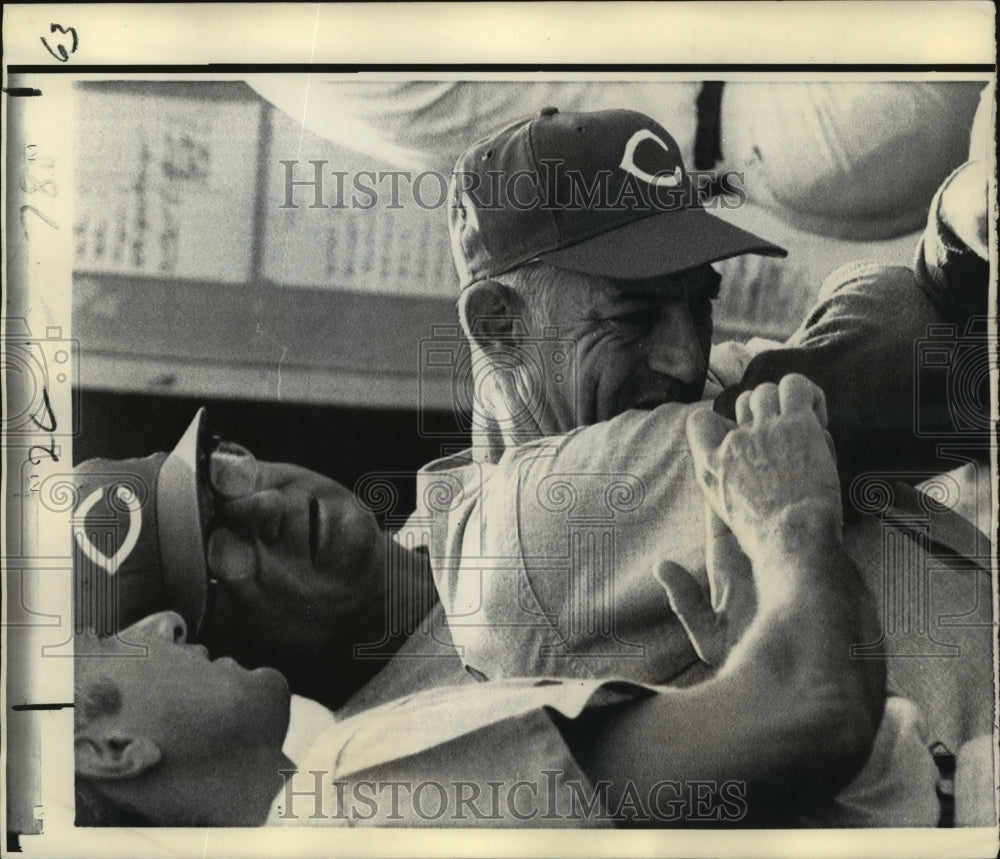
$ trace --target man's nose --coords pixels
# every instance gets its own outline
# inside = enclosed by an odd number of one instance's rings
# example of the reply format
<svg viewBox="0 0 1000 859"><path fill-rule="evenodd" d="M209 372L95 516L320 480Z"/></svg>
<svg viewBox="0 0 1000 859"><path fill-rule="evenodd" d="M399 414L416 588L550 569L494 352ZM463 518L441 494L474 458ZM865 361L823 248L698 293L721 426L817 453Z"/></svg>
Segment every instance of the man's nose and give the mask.
<svg viewBox="0 0 1000 859"><path fill-rule="evenodd" d="M180 615L172 611L163 611L150 615L138 622L134 625L147 634L174 643L180 643L186 639L187 631L186 624Z"/></svg>
<svg viewBox="0 0 1000 859"><path fill-rule="evenodd" d="M686 301L666 304L656 323L642 342L648 367L659 374L673 377L686 383L697 383L703 381L707 368L695 325Z"/></svg>

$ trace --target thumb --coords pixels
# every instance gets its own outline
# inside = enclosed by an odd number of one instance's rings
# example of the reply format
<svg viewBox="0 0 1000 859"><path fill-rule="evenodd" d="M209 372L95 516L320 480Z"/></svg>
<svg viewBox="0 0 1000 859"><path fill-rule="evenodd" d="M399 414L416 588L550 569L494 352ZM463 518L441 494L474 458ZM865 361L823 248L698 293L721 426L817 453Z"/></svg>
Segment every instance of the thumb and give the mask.
<svg viewBox="0 0 1000 859"><path fill-rule="evenodd" d="M736 425L732 422L708 409L697 409L689 415L686 424L686 434L693 461L696 478L703 492L714 508L718 510L721 499L717 498L719 482L716 465L716 452L730 430Z"/></svg>
<svg viewBox="0 0 1000 859"><path fill-rule="evenodd" d="M210 533L207 543L207 561L210 571L216 578L229 584L241 584L252 580L255 574L257 560L256 549L250 540L228 527L218 526Z"/></svg>
<svg viewBox="0 0 1000 859"><path fill-rule="evenodd" d="M735 404L738 397L743 390L742 386L738 385L729 385L714 399L712 408L714 412L730 420L735 421Z"/></svg>
<svg viewBox="0 0 1000 859"><path fill-rule="evenodd" d="M671 562L662 562L656 570L656 576L666 592L670 604L688 637L697 656L706 664L717 665L725 655L718 642L717 619L703 591L691 574L678 564Z"/></svg>
<svg viewBox="0 0 1000 859"><path fill-rule="evenodd" d="M656 569L655 576L666 593L672 609L682 622L693 615L704 610L705 602L704 592L699 584L691 574L676 562L667 561L661 563Z"/></svg>

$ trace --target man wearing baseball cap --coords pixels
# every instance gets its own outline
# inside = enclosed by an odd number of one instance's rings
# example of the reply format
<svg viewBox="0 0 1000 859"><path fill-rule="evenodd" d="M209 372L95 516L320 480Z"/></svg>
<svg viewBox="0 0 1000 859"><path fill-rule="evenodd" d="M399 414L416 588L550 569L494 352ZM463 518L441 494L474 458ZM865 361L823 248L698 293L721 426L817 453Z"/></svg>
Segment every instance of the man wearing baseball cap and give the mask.
<svg viewBox="0 0 1000 859"><path fill-rule="evenodd" d="M674 140L651 118L627 110L567 115L549 107L473 144L456 163L449 210L452 248L462 288L457 307L471 350L473 448L431 463L419 473L416 522L428 535L430 563L455 642L468 669L478 678L548 674L588 677L620 674L647 681L694 682L708 670L672 617L659 611L661 597L648 573L649 557L666 558L704 582L706 539L719 525L700 516L692 459L683 431L687 418L735 381L710 371L711 301L721 284L710 263L741 253L783 254L782 249L723 222L699 206ZM865 387L878 408L911 371L913 358L888 318L885 333L869 320L862 329L869 360L888 339L887 360L898 364L884 384ZM887 275L902 279L913 300L893 313L911 331L925 291L907 268ZM859 384L859 368L831 355L826 379L847 365L841 388ZM800 368L793 365L762 380L753 397L774 398L781 377ZM823 330L806 347L830 342L830 331ZM936 208L931 214L930 235L943 217ZM983 285L956 287L986 297ZM922 319L936 319L930 306Z"/></svg>
<svg viewBox="0 0 1000 859"><path fill-rule="evenodd" d="M384 665L437 599L422 555L406 550L379 530L374 517L349 490L329 478L296 465L258 461L245 447L212 436L205 408L200 409L172 452L125 460L90 459L75 467L76 503L72 517L76 628L107 637L166 608L181 615L190 638L248 665L280 668L296 691L336 708ZM422 645L432 648L436 682L453 679L454 653L447 645L429 639ZM405 682L420 683L424 674L412 670ZM354 648L367 644L366 658L354 658ZM395 695L408 687L395 685Z"/></svg>
<svg viewBox="0 0 1000 859"><path fill-rule="evenodd" d="M644 114L621 110L566 115L547 107L534 117L517 122L472 145L457 162L451 189L450 228L453 254L462 290L458 309L467 334L480 354L510 370L477 387L475 428L491 430L476 446L476 454L494 462L505 448L540 435L551 435L606 420L630 408L651 408L666 402L701 400L706 377L711 333L711 305L720 281L710 264L745 252L784 256L785 250L719 219L698 205L698 191L684 167L677 144L664 128ZM550 351L548 340L573 340L574 386L560 369L535 362L525 368L526 355ZM541 379L521 379L525 372L540 372ZM499 399L492 396L495 384L502 387ZM536 400L521 408L526 393Z"/></svg>
<svg viewBox="0 0 1000 859"><path fill-rule="evenodd" d="M704 670L679 624L664 612L648 571L648 557L663 557L687 569L704 570L705 526L684 431L687 416L722 389L709 375L713 301L721 284L711 263L744 253L783 255L784 249L718 219L699 205L698 193L669 132L649 117L626 109L574 114L547 108L471 145L456 164L449 207L451 243L462 289L457 309L471 349L472 450L431 463L419 474L417 522L432 521L429 560L462 660L477 677L559 674L588 677L621 674L648 681L695 680Z"/></svg>

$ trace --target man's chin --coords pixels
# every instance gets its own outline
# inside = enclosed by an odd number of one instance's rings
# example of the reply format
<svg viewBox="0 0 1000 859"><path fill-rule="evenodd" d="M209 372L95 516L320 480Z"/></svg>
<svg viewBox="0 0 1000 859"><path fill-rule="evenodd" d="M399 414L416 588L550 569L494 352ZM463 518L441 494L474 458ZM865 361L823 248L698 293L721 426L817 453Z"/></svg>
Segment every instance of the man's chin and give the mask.
<svg viewBox="0 0 1000 859"><path fill-rule="evenodd" d="M670 403L679 404L688 404L700 401L704 387L703 384L698 386L692 385L681 386L669 392L640 398L631 402L625 409L649 411Z"/></svg>

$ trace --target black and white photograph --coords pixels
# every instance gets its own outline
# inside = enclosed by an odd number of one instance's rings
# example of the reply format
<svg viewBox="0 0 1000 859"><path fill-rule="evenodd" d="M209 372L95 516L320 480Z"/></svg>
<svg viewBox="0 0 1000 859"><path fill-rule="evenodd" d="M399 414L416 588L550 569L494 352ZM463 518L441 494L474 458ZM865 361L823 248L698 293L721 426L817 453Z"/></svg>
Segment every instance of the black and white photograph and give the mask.
<svg viewBox="0 0 1000 859"><path fill-rule="evenodd" d="M3 615L5 855L46 856L997 856L998 840L997 667L997 233L995 10L987 3L702 3L674 4L9 4L4 13Z"/></svg>

